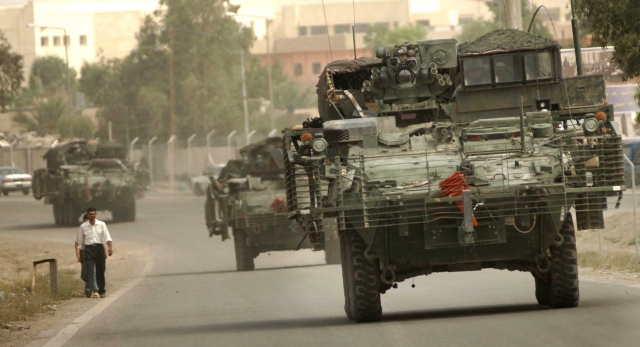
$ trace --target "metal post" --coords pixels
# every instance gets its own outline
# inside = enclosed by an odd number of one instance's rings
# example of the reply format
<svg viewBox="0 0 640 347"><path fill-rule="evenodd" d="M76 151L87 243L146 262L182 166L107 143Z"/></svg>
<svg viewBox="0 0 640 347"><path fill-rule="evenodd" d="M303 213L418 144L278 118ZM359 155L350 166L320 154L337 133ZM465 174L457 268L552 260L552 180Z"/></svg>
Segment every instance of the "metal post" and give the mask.
<svg viewBox="0 0 640 347"><path fill-rule="evenodd" d="M139 137L135 137L130 143L129 154L129 161L132 162L133 162L133 155L134 145L139 141Z"/></svg>
<svg viewBox="0 0 640 347"><path fill-rule="evenodd" d="M583 74L582 57L581 52L581 47L579 30L577 20L575 14L575 9L574 0L571 0L571 7L572 17L571 22L572 28L572 32L574 44L574 49L576 60L577 69L577 73L579 76Z"/></svg>
<svg viewBox="0 0 640 347"><path fill-rule="evenodd" d="M637 208L636 193L635 170L635 165L624 153L623 156L624 160L631 166L631 176L633 196L633 205L634 221L635 243L635 251L636 261L640 260L638 257L639 253L639 239L638 235L637 216Z"/></svg>
<svg viewBox="0 0 640 347"><path fill-rule="evenodd" d="M211 145L210 141L211 137L215 134L216 130L217 129L213 129L212 131L208 133L206 138L207 150L208 155L211 156L211 150L210 152Z"/></svg>
<svg viewBox="0 0 640 347"><path fill-rule="evenodd" d="M31 150L32 146L35 142L36 141L32 141L32 142L28 144L27 149L27 158L28 164L27 162L28 168L28 173L32 175L33 174L32 159L32 154Z"/></svg>
<svg viewBox="0 0 640 347"><path fill-rule="evenodd" d="M169 168L170 184L170 188L171 190L175 190L175 174L174 169L175 171L174 162L174 153L173 149L176 136L172 135L168 141L167 144L167 151Z"/></svg>
<svg viewBox="0 0 640 347"><path fill-rule="evenodd" d="M188 159L188 166L187 171L188 169L188 174L189 178L191 178L192 168L192 159L191 148L191 144L193 140L196 136L196 134L194 134L190 136L187 141Z"/></svg>
<svg viewBox="0 0 640 347"><path fill-rule="evenodd" d="M250 140L252 136L256 133L256 130L252 130L247 136L246 140L246 144L248 145L252 142Z"/></svg>
<svg viewBox="0 0 640 347"><path fill-rule="evenodd" d="M248 139L249 129L249 116L247 100L246 79L245 75L244 52L242 49L240 53L241 59L241 69L242 91L243 100L244 116L244 125L245 135Z"/></svg>
<svg viewBox="0 0 640 347"><path fill-rule="evenodd" d="M10 154L11 166L14 167L15 167L14 156L14 151L13 151L15 143L17 142L17 139L14 139L10 145Z"/></svg>
<svg viewBox="0 0 640 347"><path fill-rule="evenodd" d="M234 130L228 135L227 140L227 144L228 156L227 160L231 160L232 155L231 144L231 138L238 133L236 132L238 131ZM235 158L235 155L234 156Z"/></svg>
<svg viewBox="0 0 640 347"><path fill-rule="evenodd" d="M149 167L150 185L152 188L153 184L154 177L153 164L153 154L152 147L153 143L158 139L155 135L148 143L148 163Z"/></svg>

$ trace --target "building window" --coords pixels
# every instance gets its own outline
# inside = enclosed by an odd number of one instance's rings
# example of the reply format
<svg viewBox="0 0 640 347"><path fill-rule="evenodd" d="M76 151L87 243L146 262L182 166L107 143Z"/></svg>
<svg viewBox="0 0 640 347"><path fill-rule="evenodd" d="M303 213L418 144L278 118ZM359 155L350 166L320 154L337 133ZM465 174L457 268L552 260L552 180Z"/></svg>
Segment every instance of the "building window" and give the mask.
<svg viewBox="0 0 640 347"><path fill-rule="evenodd" d="M326 35L327 33L327 27L325 26L311 26L310 29L310 34L313 35Z"/></svg>
<svg viewBox="0 0 640 347"><path fill-rule="evenodd" d="M416 21L417 24L422 26L426 28L429 28L430 26L430 20L426 19L427 20L420 20Z"/></svg>
<svg viewBox="0 0 640 347"><path fill-rule="evenodd" d="M387 28L392 29L392 27L390 27L390 22L378 22L373 25L384 27Z"/></svg>
<svg viewBox="0 0 640 347"><path fill-rule="evenodd" d="M301 76L303 73L303 67L301 63L296 63L294 66L294 75L297 76Z"/></svg>
<svg viewBox="0 0 640 347"><path fill-rule="evenodd" d="M299 26L298 29L298 35L301 36L306 36L308 34L307 29L307 27L301 26Z"/></svg>
<svg viewBox="0 0 640 347"><path fill-rule="evenodd" d="M69 35L65 35L64 38L64 45L69 46L71 44Z"/></svg>
<svg viewBox="0 0 640 347"><path fill-rule="evenodd" d="M355 24L355 33L367 33L371 25L368 23L359 23Z"/></svg>
<svg viewBox="0 0 640 347"><path fill-rule="evenodd" d="M53 39L53 46L60 46L61 42L61 40L60 36L54 36Z"/></svg>
<svg viewBox="0 0 640 347"><path fill-rule="evenodd" d="M571 21L572 18L570 17L572 17L571 13L567 13L569 14L565 14L565 21Z"/></svg>
<svg viewBox="0 0 640 347"><path fill-rule="evenodd" d="M87 39L86 35L80 35L79 37L79 41L80 45L84 46L87 45Z"/></svg>
<svg viewBox="0 0 640 347"><path fill-rule="evenodd" d="M312 64L312 68L313 74L320 74L321 72L321 63L317 62L315 62Z"/></svg>
<svg viewBox="0 0 640 347"><path fill-rule="evenodd" d="M351 25L347 24L337 24L339 25L334 25L334 33L337 34L350 34L351 32Z"/></svg>
<svg viewBox="0 0 640 347"><path fill-rule="evenodd" d="M41 46L48 46L49 44L49 37L43 37L39 38L41 39Z"/></svg>

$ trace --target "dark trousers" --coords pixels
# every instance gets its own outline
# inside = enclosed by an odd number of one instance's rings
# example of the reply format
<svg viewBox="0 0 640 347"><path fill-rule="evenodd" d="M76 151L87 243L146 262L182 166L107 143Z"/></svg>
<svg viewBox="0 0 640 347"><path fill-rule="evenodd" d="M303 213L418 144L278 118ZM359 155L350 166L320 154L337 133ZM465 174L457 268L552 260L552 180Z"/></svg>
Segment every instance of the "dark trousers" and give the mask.
<svg viewBox="0 0 640 347"><path fill-rule="evenodd" d="M87 289L98 292L102 294L106 293L105 286L105 279L106 263L104 246L101 244L95 244L93 245L86 245L82 253L84 269L82 276L85 281Z"/></svg>

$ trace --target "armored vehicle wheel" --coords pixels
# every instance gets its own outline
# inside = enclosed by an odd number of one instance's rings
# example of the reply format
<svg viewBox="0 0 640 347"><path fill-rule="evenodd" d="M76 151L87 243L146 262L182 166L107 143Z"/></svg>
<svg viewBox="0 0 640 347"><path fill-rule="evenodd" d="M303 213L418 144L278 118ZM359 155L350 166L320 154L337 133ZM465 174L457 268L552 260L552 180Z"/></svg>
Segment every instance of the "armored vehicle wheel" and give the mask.
<svg viewBox="0 0 640 347"><path fill-rule="evenodd" d="M128 208L128 221L132 222L136 220L136 204L134 199L132 199L131 203Z"/></svg>
<svg viewBox="0 0 640 347"><path fill-rule="evenodd" d="M536 297L539 304L556 308L560 308L577 307L579 302L579 286L575 232L572 215L569 213L565 218L563 225L560 232L564 240L561 246L551 246L551 268L546 278L536 278Z"/></svg>
<svg viewBox="0 0 640 347"><path fill-rule="evenodd" d="M240 229L233 229L233 236L235 248L236 266L238 271L247 271L254 270L254 256L255 252L253 248L248 244L248 238L244 230Z"/></svg>
<svg viewBox="0 0 640 347"><path fill-rule="evenodd" d="M64 221L63 225L68 226L75 226L78 222L77 218L78 218L76 206L72 201L66 201L63 205L63 219Z"/></svg>
<svg viewBox="0 0 640 347"><path fill-rule="evenodd" d="M539 305L547 306L551 306L550 297L551 287L549 282L542 279L535 277L535 283L536 291L535 293L537 301Z"/></svg>
<svg viewBox="0 0 640 347"><path fill-rule="evenodd" d="M3 189L2 193L4 196L8 196L9 192L10 191L4 190Z"/></svg>
<svg viewBox="0 0 640 347"><path fill-rule="evenodd" d="M32 189L33 195L36 200L41 200L43 197L41 192L40 181L40 176L38 175L34 175L33 178L32 185Z"/></svg>
<svg viewBox="0 0 640 347"><path fill-rule="evenodd" d="M563 236L564 240L561 246L551 246L551 252L550 293L550 306L556 308L577 307L579 302L579 286L576 243L575 232L572 215L568 213L565 218L560 234Z"/></svg>
<svg viewBox="0 0 640 347"><path fill-rule="evenodd" d="M193 191L195 195L200 196L204 195L205 194L205 190L202 187L200 183L196 183L194 186Z"/></svg>
<svg viewBox="0 0 640 347"><path fill-rule="evenodd" d="M333 239L325 240L325 260L327 264L341 264L340 241Z"/></svg>
<svg viewBox="0 0 640 347"><path fill-rule="evenodd" d="M63 202L64 203L60 203L59 211L60 215L60 225L63 226L67 226L69 222L68 221L68 216L67 207L65 203Z"/></svg>
<svg viewBox="0 0 640 347"><path fill-rule="evenodd" d="M24 195L28 195L30 193L30 189L28 188L24 189L23 188L23 193Z"/></svg>
<svg viewBox="0 0 640 347"><path fill-rule="evenodd" d="M381 283L379 263L376 260L370 261L365 258L365 251L367 246L362 238L356 231L351 229L345 231L340 234L341 241L343 277L343 284L345 287L345 309L349 318L358 322L363 322L380 321L382 314L382 310L380 294L380 281Z"/></svg>

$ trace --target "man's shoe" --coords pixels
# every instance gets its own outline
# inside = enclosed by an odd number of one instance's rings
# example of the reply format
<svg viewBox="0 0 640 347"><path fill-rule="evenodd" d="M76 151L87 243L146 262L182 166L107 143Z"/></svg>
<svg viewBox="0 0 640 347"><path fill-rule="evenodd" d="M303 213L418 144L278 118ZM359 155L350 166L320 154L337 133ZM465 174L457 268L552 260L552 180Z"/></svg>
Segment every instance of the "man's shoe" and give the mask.
<svg viewBox="0 0 640 347"><path fill-rule="evenodd" d="M91 298L92 294L92 293L91 289L87 289L89 288L85 289L84 293L87 298Z"/></svg>
<svg viewBox="0 0 640 347"><path fill-rule="evenodd" d="M92 297L93 298L100 298L100 294L97 292L93 292Z"/></svg>
<svg viewBox="0 0 640 347"><path fill-rule="evenodd" d="M101 293L103 294L99 294L100 298L106 298L106 293Z"/></svg>

